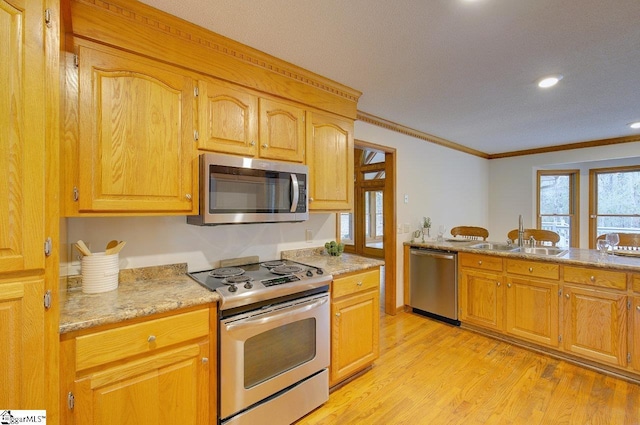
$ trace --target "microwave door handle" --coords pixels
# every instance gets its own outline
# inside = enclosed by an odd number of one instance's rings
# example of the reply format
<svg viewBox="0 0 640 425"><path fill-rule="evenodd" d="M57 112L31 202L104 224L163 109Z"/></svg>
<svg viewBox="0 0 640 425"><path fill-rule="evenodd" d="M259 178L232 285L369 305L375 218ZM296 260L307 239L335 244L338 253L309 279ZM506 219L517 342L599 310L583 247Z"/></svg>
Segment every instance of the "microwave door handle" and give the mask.
<svg viewBox="0 0 640 425"><path fill-rule="evenodd" d="M296 173L291 173L290 176L292 184L292 192L293 190L292 197L292 201L290 209L290 212L296 212L298 202L299 198L299 184Z"/></svg>

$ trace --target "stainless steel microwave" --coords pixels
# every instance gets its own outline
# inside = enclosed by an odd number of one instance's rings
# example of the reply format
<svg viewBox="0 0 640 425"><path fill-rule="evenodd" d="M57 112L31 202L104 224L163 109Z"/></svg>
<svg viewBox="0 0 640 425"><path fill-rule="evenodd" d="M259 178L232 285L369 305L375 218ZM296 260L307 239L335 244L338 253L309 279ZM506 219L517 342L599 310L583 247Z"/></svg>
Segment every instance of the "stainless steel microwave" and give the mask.
<svg viewBox="0 0 640 425"><path fill-rule="evenodd" d="M200 154L199 162L200 200L199 215L187 217L187 223L198 225L210 225L252 223L286 222L303 221L309 219L307 190L308 184L308 167L304 165L212 153Z"/></svg>

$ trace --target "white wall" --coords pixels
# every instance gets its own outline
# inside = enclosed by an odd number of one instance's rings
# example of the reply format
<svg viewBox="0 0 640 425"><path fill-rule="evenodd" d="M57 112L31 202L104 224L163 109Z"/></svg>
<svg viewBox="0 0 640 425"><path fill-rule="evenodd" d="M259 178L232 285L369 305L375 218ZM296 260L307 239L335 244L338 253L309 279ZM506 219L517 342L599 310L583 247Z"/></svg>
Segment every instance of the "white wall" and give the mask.
<svg viewBox="0 0 640 425"><path fill-rule="evenodd" d="M440 146L362 122L355 121L355 138L364 141L396 149L396 190L397 226L408 224L412 232L418 228L423 216L429 216L432 220L432 237L440 224L445 225L448 233L452 227L459 225L475 225L489 228L488 195L489 161L484 159ZM403 272L402 267L403 243L411 239L411 232L399 234L396 248L398 266L396 275L398 307L403 304ZM409 203L404 202L404 196L408 195Z"/></svg>
<svg viewBox="0 0 640 425"><path fill-rule="evenodd" d="M184 216L163 217L69 218L67 224L68 240L72 243L80 239L88 243L92 251L104 251L107 242L114 239L128 242L120 254L120 269L187 262L189 271L198 271L216 267L219 260L230 258L258 255L262 261L280 258L280 251L285 250L322 246L327 241L335 239L336 227L335 214L324 214L311 214L308 221L300 223L282 223L206 226L196 226L187 224ZM68 275L80 274L77 252L68 250L73 253L71 264L63 264L61 270L67 270ZM308 228L313 234L313 240L306 243L304 234Z"/></svg>
<svg viewBox="0 0 640 425"><path fill-rule="evenodd" d="M508 232L518 226L518 215L522 213L526 227L536 227L536 177L538 169L580 169L580 248L588 248L588 235L589 217L588 213L589 191L589 169L640 164L640 142L539 154L499 159L489 161L489 226L492 232L491 239L500 241L505 240Z"/></svg>

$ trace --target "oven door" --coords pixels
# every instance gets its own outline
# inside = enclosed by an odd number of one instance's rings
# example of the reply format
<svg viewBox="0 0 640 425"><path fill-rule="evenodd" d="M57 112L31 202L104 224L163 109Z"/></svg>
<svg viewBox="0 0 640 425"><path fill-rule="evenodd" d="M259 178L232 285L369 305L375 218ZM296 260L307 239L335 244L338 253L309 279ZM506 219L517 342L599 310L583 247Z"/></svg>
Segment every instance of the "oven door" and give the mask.
<svg viewBox="0 0 640 425"><path fill-rule="evenodd" d="M330 355L329 350L329 295L324 293L272 306L224 319L220 321L220 418L225 419L328 367Z"/></svg>

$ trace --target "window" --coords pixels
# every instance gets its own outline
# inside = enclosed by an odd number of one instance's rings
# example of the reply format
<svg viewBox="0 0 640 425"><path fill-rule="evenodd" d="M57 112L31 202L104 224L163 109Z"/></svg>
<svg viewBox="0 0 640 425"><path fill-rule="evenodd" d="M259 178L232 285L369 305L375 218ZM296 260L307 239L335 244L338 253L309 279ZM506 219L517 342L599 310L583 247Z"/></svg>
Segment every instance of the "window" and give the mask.
<svg viewBox="0 0 640 425"><path fill-rule="evenodd" d="M590 170L590 247L594 247L597 236L608 233L640 233L640 165L631 167L625 167Z"/></svg>
<svg viewBox="0 0 640 425"><path fill-rule="evenodd" d="M539 170L538 177L537 228L554 231L560 235L559 247L577 247L579 243L578 236L578 217L575 211L579 211L577 197L579 174L579 170Z"/></svg>

